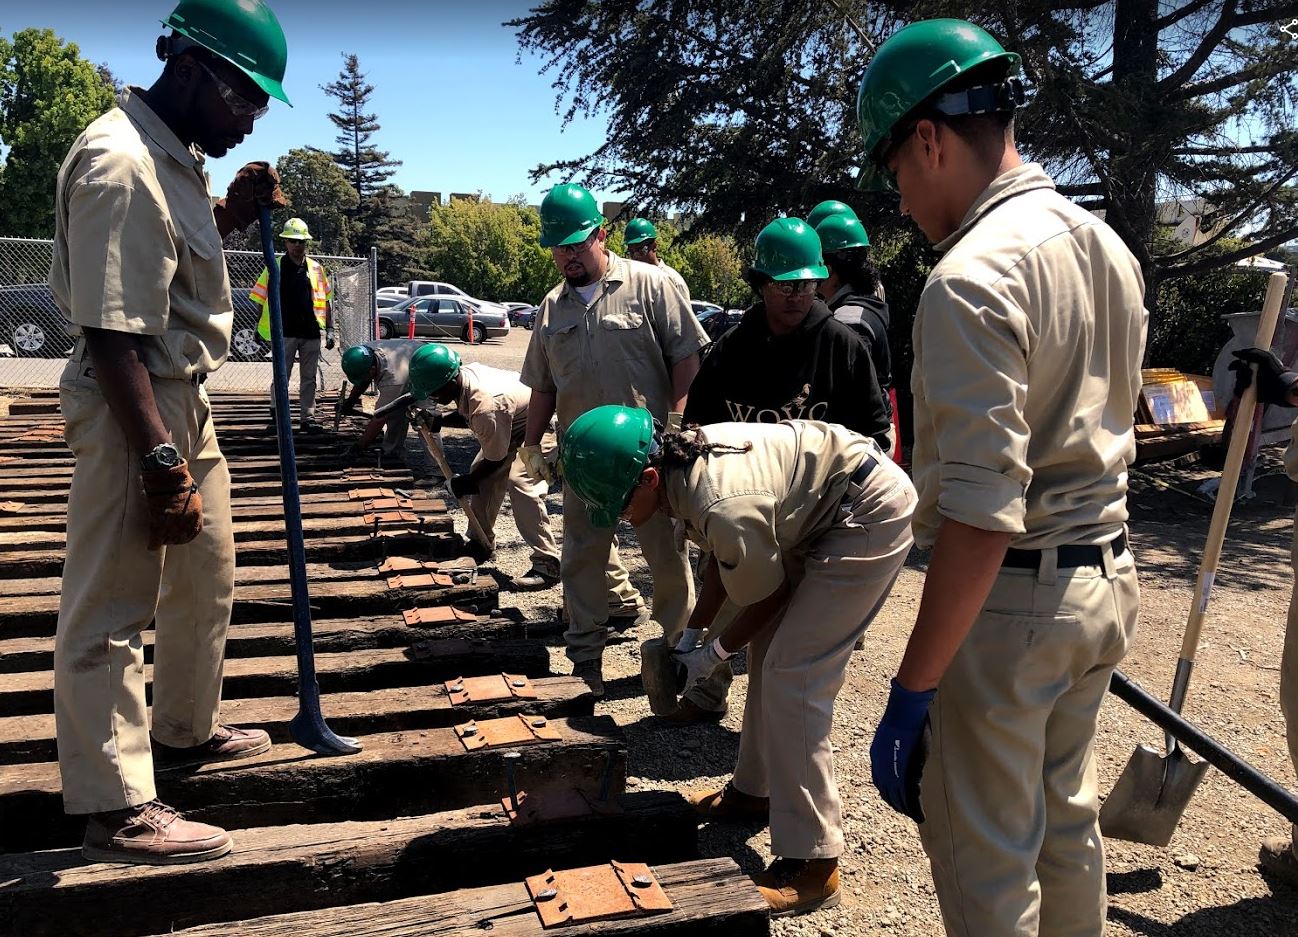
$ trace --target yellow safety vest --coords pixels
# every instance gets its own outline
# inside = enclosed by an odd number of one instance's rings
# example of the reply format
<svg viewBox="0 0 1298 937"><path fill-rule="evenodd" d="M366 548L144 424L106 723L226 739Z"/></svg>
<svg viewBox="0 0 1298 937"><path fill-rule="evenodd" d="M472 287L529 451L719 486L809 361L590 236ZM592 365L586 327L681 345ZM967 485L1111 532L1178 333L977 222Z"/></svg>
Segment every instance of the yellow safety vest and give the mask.
<svg viewBox="0 0 1298 937"><path fill-rule="evenodd" d="M323 330L326 326L326 310L333 293L332 287L324 267L312 258L305 258L312 295L312 303L318 325ZM258 326L258 335L268 342L271 338L269 319L268 292L269 270L264 267L254 287L249 294L252 301L261 307L262 311ZM282 255L280 261L282 270Z"/></svg>

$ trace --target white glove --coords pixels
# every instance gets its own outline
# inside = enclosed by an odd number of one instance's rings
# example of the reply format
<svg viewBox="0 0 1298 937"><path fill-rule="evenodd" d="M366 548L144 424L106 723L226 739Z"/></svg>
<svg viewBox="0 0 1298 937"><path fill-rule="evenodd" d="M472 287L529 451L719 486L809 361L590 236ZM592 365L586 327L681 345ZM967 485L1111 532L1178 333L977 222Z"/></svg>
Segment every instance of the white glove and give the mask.
<svg viewBox="0 0 1298 937"><path fill-rule="evenodd" d="M721 656L718 641L714 640L691 651L673 654L673 660L682 665L686 669L685 692L706 680L719 668L730 655Z"/></svg>
<svg viewBox="0 0 1298 937"><path fill-rule="evenodd" d="M552 466L545 458L539 444L521 447L518 452L529 475L536 480L543 480L552 486L556 483L557 477Z"/></svg>

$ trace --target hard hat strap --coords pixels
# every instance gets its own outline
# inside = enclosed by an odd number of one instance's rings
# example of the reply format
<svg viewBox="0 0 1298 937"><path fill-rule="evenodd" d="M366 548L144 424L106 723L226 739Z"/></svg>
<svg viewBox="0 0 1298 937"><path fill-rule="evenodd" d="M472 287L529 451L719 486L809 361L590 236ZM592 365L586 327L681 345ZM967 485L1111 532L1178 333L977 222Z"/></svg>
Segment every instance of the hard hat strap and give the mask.
<svg viewBox="0 0 1298 937"><path fill-rule="evenodd" d="M1009 77L1002 81L942 95L934 99L932 106L939 112L947 116L982 115L1012 111L1024 102L1025 94L1023 82L1018 77Z"/></svg>

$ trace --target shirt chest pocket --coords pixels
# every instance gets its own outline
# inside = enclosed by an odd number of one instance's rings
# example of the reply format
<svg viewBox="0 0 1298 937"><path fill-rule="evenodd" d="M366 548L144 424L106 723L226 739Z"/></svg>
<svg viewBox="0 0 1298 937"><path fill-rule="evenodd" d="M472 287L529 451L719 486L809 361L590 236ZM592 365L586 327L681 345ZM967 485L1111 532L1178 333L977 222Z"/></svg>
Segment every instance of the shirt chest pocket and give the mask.
<svg viewBox="0 0 1298 937"><path fill-rule="evenodd" d="M645 316L638 306L630 306L608 313L601 318L599 332L601 346L599 350L601 357L619 358L625 360L643 360L652 350L653 338Z"/></svg>
<svg viewBox="0 0 1298 937"><path fill-rule="evenodd" d="M554 377L558 380L571 377L581 372L584 347L584 329L580 328L581 323L576 321L561 323L547 324L545 328L547 354Z"/></svg>
<svg viewBox="0 0 1298 937"><path fill-rule="evenodd" d="M182 250L178 252L178 277L199 302L214 314L227 311L229 300L227 277L221 239L213 220L209 218L200 220L182 219L178 225L185 242Z"/></svg>

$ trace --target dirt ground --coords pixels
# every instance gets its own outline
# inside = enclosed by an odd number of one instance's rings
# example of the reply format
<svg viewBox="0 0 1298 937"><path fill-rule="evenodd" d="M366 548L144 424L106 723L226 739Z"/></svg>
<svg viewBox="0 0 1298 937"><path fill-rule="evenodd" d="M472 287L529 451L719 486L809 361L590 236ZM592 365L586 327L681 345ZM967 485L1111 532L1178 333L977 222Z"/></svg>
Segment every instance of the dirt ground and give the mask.
<svg viewBox="0 0 1298 937"><path fill-rule="evenodd" d="M1279 464L1279 449L1264 452L1253 499L1237 505L1222 558L1186 709L1187 716L1282 784L1295 789L1278 702L1278 671L1292 578L1288 562L1294 510L1284 504L1288 488ZM825 937L883 932L910 937L943 934L929 869L913 823L886 808L870 784L868 746L917 609L926 558L916 550L854 660L838 702L834 735L848 846L843 862L845 900L840 908L775 923L777 937ZM1298 890L1267 878L1255 866L1260 839L1288 831L1284 819L1216 771L1210 771L1167 849L1112 841L1108 843L1109 934L1153 937L1196 935L1298 935ZM1130 528L1142 586L1141 629L1123 669L1162 699L1167 697L1211 511L1210 505L1137 479L1132 484ZM671 729L654 719L638 689L638 641L655 635L655 624L606 649L605 672L610 694L596 709L614 717L627 733L632 788L693 790L723 783L734 765L747 677L736 677L729 716L718 726ZM1097 749L1100 789L1106 795L1138 742L1161 746L1162 734L1112 695L1103 707ZM771 858L766 830L703 826L700 843L705 855L731 855L748 871L757 871ZM500 547L489 567L511 576L527 569L527 555L506 506L497 528ZM503 593L501 604L519 606L533 619L552 614L561 595L555 589L539 593ZM653 588L629 527L622 525L620 539L626 563L647 599ZM1213 473L1205 469L1152 467L1143 470L1163 481L1190 490ZM476 446L465 431L446 432L451 462L464 469ZM488 347L489 364L517 368L518 348ZM569 672L560 640L551 649L555 672ZM559 498L550 496L552 522L561 533ZM522 345L523 334L510 337L509 346Z"/></svg>

